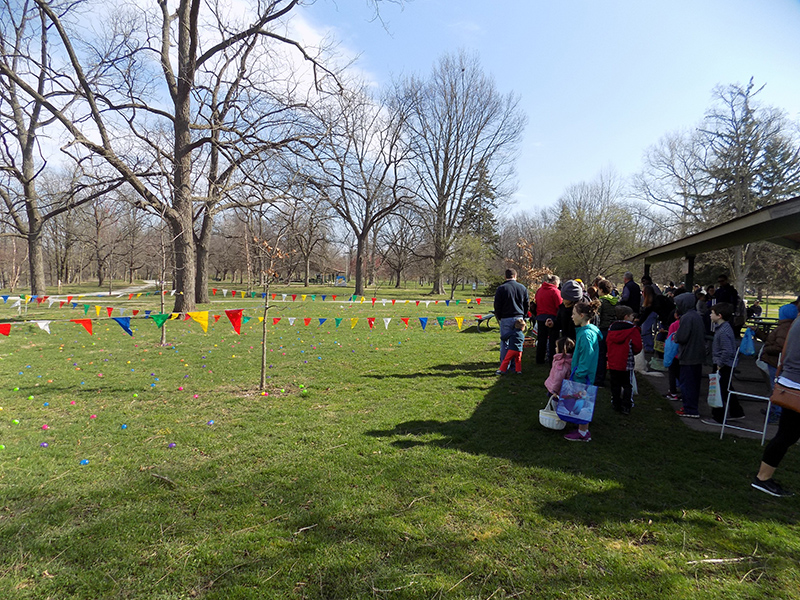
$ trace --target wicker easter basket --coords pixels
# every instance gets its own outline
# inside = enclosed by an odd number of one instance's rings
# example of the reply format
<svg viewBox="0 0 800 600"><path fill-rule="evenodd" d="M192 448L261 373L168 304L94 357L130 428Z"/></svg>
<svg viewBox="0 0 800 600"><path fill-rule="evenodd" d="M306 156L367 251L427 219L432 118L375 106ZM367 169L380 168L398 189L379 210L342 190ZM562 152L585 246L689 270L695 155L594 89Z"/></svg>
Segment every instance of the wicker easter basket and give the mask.
<svg viewBox="0 0 800 600"><path fill-rule="evenodd" d="M544 409L539 410L539 421L541 425L549 429L557 430L561 430L565 428L566 422L560 419L556 412L556 407L557 397L553 395L548 401Z"/></svg>

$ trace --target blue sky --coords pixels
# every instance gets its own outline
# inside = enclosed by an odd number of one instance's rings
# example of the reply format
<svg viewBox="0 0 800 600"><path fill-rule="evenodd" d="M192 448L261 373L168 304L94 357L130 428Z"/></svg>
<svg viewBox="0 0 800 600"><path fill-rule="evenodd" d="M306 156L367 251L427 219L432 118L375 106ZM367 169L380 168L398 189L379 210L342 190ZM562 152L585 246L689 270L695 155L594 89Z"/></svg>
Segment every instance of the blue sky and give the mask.
<svg viewBox="0 0 800 600"><path fill-rule="evenodd" d="M358 55L357 68L380 87L399 74L427 74L440 55L462 48L478 52L485 72L493 76L500 91L517 93L528 119L517 165L519 185L515 198L518 209L537 210L553 204L570 184L593 180L601 171L612 169L625 178L640 170L644 151L667 133L695 127L711 104L713 88L718 84L745 83L752 77L766 87L760 96L762 102L784 109L795 122L800 122L800 0L675 0L656 2L645 0L413 0L402 5L382 2L381 15L387 28L373 20L368 0L319 0L299 15L307 26L338 39L343 55Z"/></svg>

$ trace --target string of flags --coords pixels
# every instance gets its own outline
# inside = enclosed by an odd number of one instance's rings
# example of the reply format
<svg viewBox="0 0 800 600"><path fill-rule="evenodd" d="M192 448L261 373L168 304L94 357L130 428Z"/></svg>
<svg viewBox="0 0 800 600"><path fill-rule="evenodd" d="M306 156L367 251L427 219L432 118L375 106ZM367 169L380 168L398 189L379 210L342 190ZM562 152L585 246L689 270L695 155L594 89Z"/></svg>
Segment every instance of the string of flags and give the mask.
<svg viewBox="0 0 800 600"><path fill-rule="evenodd" d="M0 335L9 336L12 326L34 324L47 333L52 333L50 327L52 323L72 322L80 325L92 336L94 321L113 320L129 335L133 336L131 325L131 316L111 317L110 311L108 317L88 318L83 318L64 320L43 320L39 319L0 323ZM159 313L146 309L141 319L150 319L160 328L169 320L192 320L198 323L206 334L211 318L215 324L223 315L213 314L208 311L193 311L185 313ZM253 318L242 314L244 309L224 310L225 315L236 333L241 335L241 327ZM319 328L330 319L321 317L317 318L305 317L300 320L307 327L316 322ZM447 322L447 316L439 316L431 318L443 329ZM459 330L462 329L465 317L456 315L453 319ZM367 317L366 321L370 330L375 329L377 317ZM430 317L417 317L424 332L429 322ZM351 317L349 321L351 330L355 328L360 321L360 317ZM406 330L410 327L410 317L399 317ZM387 331L393 317L382 317L384 326ZM345 318L335 317L333 320L337 329L344 322ZM285 317L290 327L294 325L298 317ZM271 320L273 326L277 326L284 317L275 317ZM474 315L479 323L483 315ZM265 318L260 316L257 321L263 322ZM135 315L141 311L134 311Z"/></svg>

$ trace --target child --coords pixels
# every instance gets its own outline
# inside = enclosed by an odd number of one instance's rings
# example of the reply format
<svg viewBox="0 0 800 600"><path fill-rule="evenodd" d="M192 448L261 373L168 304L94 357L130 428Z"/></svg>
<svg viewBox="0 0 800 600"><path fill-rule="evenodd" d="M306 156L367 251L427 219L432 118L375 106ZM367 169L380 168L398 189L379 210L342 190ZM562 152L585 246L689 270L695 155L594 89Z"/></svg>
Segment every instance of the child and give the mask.
<svg viewBox="0 0 800 600"><path fill-rule="evenodd" d="M501 343L505 342L508 349L502 362L495 374L504 374L508 371L511 361L514 361L517 375L521 373L521 360L525 337L524 333L527 329L524 318L518 318L514 323L514 328L509 332L501 336Z"/></svg>
<svg viewBox="0 0 800 600"><path fill-rule="evenodd" d="M678 328L674 335L674 340L680 347L680 382L682 394L683 407L676 411L677 416L688 418L699 418L699 412L698 408L702 371L702 366L706 358L705 339L705 330L702 318L696 309L696 299L693 293L685 292L675 298L677 311L680 316Z"/></svg>
<svg viewBox="0 0 800 600"><path fill-rule="evenodd" d="M675 401L680 400L681 398L678 392L678 383L680 375L680 353L679 351L668 368L669 393L665 395L667 399ZM676 332L680 324L677 313L676 311L675 315L675 319L670 325L667 331L667 339Z"/></svg>
<svg viewBox="0 0 800 600"><path fill-rule="evenodd" d="M550 373L544 384L550 396L559 394L563 380L569 376L571 370L572 356L575 346L574 341L567 337L562 337L557 340L555 346L555 353L553 357Z"/></svg>
<svg viewBox="0 0 800 600"><path fill-rule="evenodd" d="M711 307L710 319L716 326L712 347L712 356L716 371L719 376L719 387L724 407L712 408L712 421L708 421L707 424L721 424L724 418L725 410L724 406L728 398L728 383L730 379L737 348L734 332L730 322L734 316L734 310L732 304L721 302ZM728 420L739 420L744 419L744 413L736 397L732 395L728 412Z"/></svg>
<svg viewBox="0 0 800 600"><path fill-rule="evenodd" d="M613 409L625 415L629 415L632 405L632 378L634 355L642 351L643 343L641 332L633 323L634 317L633 309L624 305L615 306L617 320L610 325L606 339L608 367L609 370Z"/></svg>
<svg viewBox="0 0 800 600"><path fill-rule="evenodd" d="M600 301L595 299L587 303L581 302L574 305L573 310L573 321L576 326L576 344L572 362L572 380L580 382L593 382L596 374L599 354L600 330L589 322L598 314L600 307ZM578 429L565 435L564 438L570 441L576 441L587 442L591 441L591 434L588 428L588 424L580 424Z"/></svg>

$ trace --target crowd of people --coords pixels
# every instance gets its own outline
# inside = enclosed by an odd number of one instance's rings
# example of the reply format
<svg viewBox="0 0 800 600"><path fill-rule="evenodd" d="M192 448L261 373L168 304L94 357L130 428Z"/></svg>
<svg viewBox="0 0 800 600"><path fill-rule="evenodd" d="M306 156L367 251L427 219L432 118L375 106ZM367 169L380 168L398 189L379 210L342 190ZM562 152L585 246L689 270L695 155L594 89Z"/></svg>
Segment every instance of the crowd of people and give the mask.
<svg viewBox="0 0 800 600"><path fill-rule="evenodd" d="M558 398L565 380L610 388L613 409L625 417L633 409L634 364L639 353L660 355L667 340L678 345L668 369L669 386L668 399L682 402L675 414L684 419L698 419L703 366L710 354L718 379L723 406L714 408L708 424L721 424L727 409L727 421L743 420L746 414L734 395L727 396L740 336L749 318L762 316L762 308L757 300L749 307L725 274L719 276L716 285L696 286L689 290L670 281L662 290L647 274L637 283L632 273L626 272L620 289L604 277L598 277L588 286L578 278L562 282L557 275L546 275L532 299L525 286L518 282L516 270L509 268L495 294L494 313L500 325L500 365L496 374L521 373L525 332L530 326L537 334L535 363L550 369L545 384L548 397ZM755 336L764 342L760 357L769 369L771 385L777 384L800 393L800 328L798 316L799 296L796 301L780 308L778 324L768 332L754 328ZM753 487L774 496L792 495L774 480L773 474L789 447L800 440L800 412L778 408L770 418L778 421L778 431L765 450L761 465L752 482ZM588 423L582 423L563 436L568 441L589 442L592 438Z"/></svg>

